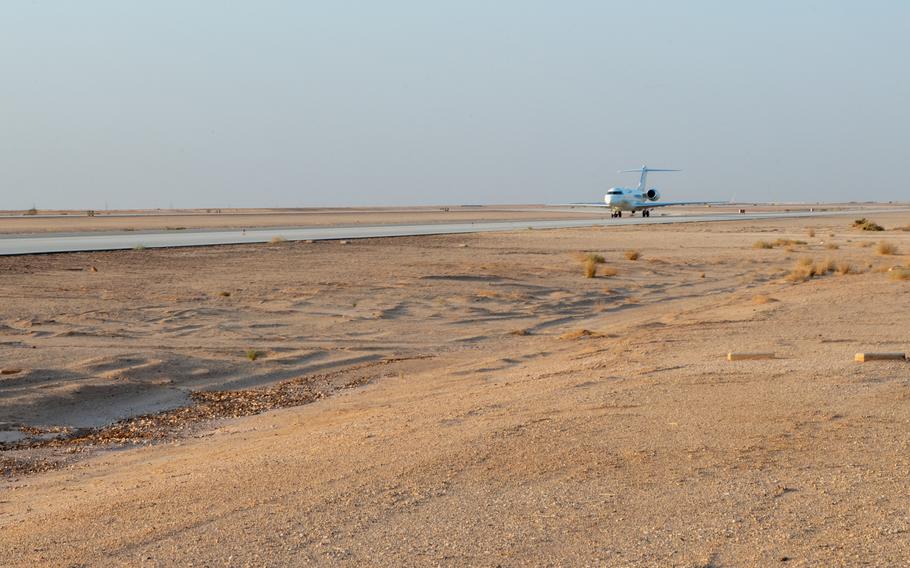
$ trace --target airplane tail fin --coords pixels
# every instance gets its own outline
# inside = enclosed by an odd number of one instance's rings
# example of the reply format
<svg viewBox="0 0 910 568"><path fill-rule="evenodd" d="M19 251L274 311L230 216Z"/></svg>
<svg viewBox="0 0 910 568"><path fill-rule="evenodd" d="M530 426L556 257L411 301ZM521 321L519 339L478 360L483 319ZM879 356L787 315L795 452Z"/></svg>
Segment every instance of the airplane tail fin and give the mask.
<svg viewBox="0 0 910 568"><path fill-rule="evenodd" d="M640 169L620 170L620 173L640 172L640 180L637 191L646 191L646 181L648 172L671 172L682 171L677 169L667 169L649 168L643 165Z"/></svg>

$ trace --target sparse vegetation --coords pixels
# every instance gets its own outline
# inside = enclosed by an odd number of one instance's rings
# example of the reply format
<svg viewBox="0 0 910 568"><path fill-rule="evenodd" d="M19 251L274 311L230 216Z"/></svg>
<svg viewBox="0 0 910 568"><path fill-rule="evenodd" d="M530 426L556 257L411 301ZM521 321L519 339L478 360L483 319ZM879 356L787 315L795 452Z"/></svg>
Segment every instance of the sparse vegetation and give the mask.
<svg viewBox="0 0 910 568"><path fill-rule="evenodd" d="M890 277L894 280L899 281L903 281L910 280L910 268L904 268L900 267L894 269L890 271Z"/></svg>
<svg viewBox="0 0 910 568"><path fill-rule="evenodd" d="M286 242L286 240L283 236L277 235L270 240L271 245L272 244L280 244Z"/></svg>
<svg viewBox="0 0 910 568"><path fill-rule="evenodd" d="M837 274L842 276L849 274L854 274L858 272L854 266L849 263L845 261L841 261L836 264L835 270Z"/></svg>
<svg viewBox="0 0 910 568"><path fill-rule="evenodd" d="M809 228L807 232L808 237L812 238L815 237L816 233L816 232L814 228Z"/></svg>
<svg viewBox="0 0 910 568"><path fill-rule="evenodd" d="M815 275L824 275L830 272L833 272L836 268L836 264L834 260L830 259L825 260L820 262L815 265Z"/></svg>
<svg viewBox="0 0 910 568"><path fill-rule="evenodd" d="M910 225L905 225L903 226L895 227L894 230L899 231L910 232Z"/></svg>
<svg viewBox="0 0 910 568"><path fill-rule="evenodd" d="M642 257L641 256L640 252L635 250L627 250L624 254L624 255L627 260L634 261L638 260Z"/></svg>
<svg viewBox="0 0 910 568"><path fill-rule="evenodd" d="M220 291L219 293L218 291L218 296L223 297L230 297L231 295L231 293L227 291Z"/></svg>
<svg viewBox="0 0 910 568"><path fill-rule="evenodd" d="M525 336L532 335L530 331L526 329L518 329L511 332L510 331L510 335L519 336Z"/></svg>
<svg viewBox="0 0 910 568"><path fill-rule="evenodd" d="M759 294L752 298L752 303L758 305L768 304L769 303L778 302L778 300L772 297L763 294Z"/></svg>
<svg viewBox="0 0 910 568"><path fill-rule="evenodd" d="M884 229L882 226L872 221L865 218L855 219L853 226L854 228L858 228L865 231L883 231Z"/></svg>
<svg viewBox="0 0 910 568"><path fill-rule="evenodd" d="M774 241L773 246L788 246L801 245L805 245L808 243L803 240L797 240L791 239L779 238Z"/></svg>
<svg viewBox="0 0 910 568"><path fill-rule="evenodd" d="M595 332L585 329L580 329L565 333L560 336L560 339L569 340L574 340L583 338L594 337L602 337L603 334Z"/></svg>
<svg viewBox="0 0 910 568"><path fill-rule="evenodd" d="M145 246L141 244L138 244L133 247L133 249L134 251L139 252L143 251L147 248Z"/></svg>
<svg viewBox="0 0 910 568"><path fill-rule="evenodd" d="M601 255L592 253L588 253L584 258L584 273L586 278L594 278L597 274L597 265L605 263L605 258Z"/></svg>
<svg viewBox="0 0 910 568"><path fill-rule="evenodd" d="M877 242L876 250L877 254L882 255L894 255L898 254L898 250L896 246L892 243L884 241Z"/></svg>
<svg viewBox="0 0 910 568"><path fill-rule="evenodd" d="M770 242L762 240L760 240L753 243L753 248L758 249L774 249L774 244Z"/></svg>
<svg viewBox="0 0 910 568"><path fill-rule="evenodd" d="M246 352L246 358L251 361L256 361L261 356L260 352L254 349L248 349Z"/></svg>
<svg viewBox="0 0 910 568"><path fill-rule="evenodd" d="M835 250L839 249L839 245L838 245L835 243L827 243L826 246L827 249L831 250Z"/></svg>

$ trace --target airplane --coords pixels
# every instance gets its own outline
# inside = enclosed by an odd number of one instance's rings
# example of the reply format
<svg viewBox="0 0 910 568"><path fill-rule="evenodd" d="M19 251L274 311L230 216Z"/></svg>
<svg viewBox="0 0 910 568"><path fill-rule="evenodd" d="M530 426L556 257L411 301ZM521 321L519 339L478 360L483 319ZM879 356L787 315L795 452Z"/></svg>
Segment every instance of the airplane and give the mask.
<svg viewBox="0 0 910 568"><path fill-rule="evenodd" d="M573 203L567 205L574 206L605 207L611 209L613 218L621 217L624 210L633 215L637 211L641 211L643 217L649 217L651 209L659 207L682 205L704 205L724 202L710 201L695 201L657 202L660 198L660 192L655 188L646 189L647 173L652 172L671 172L682 171L675 169L665 169L649 168L643 165L640 169L620 170L619 173L625 173L636 172L640 173L640 180L638 186L634 188L612 187L605 194L603 204L597 203Z"/></svg>

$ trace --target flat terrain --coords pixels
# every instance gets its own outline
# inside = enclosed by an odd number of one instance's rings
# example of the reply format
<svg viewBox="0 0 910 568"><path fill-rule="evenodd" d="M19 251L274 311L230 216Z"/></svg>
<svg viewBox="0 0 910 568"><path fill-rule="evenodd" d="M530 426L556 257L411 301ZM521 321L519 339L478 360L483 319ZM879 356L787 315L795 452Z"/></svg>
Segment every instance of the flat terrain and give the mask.
<svg viewBox="0 0 910 568"><path fill-rule="evenodd" d="M380 239L0 258L0 463L7 473L0 490L0 565L551 565L694 566L789 565L902 565L910 554L910 362L854 363L859 351L910 351L910 275L902 280L910 255L907 213L876 215L886 232L859 231L844 217ZM727 351L774 351L774 360L727 362ZM583 277L583 258L589 252L605 256L597 278ZM896 246L895 254L878 254L878 241ZM823 274L808 278L804 259Z"/></svg>

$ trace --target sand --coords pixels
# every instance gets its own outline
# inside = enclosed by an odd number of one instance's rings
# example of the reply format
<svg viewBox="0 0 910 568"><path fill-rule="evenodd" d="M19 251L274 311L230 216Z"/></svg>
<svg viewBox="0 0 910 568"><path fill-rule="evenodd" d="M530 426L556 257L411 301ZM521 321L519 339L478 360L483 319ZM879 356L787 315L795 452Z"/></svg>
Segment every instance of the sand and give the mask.
<svg viewBox="0 0 910 568"><path fill-rule="evenodd" d="M907 477L910 472L910 363L891 361L855 363L856 351L910 351L910 281L892 277L910 255L877 255L874 244L883 238L910 253L910 232L869 233L851 229L847 218L540 231L434 237L54 255L0 259L0 371L0 424L7 475L0 490L0 565L310 565L604 565L661 566L901 564L910 553ZM861 274L829 274L794 283L784 279L801 258L851 263ZM584 252L602 254L614 277L583 278ZM728 362L729 351L774 351L777 359ZM805 240L788 248L753 249L755 240ZM909 224L905 213L877 216L887 228ZM626 250L640 250L640 260L625 260Z"/></svg>

